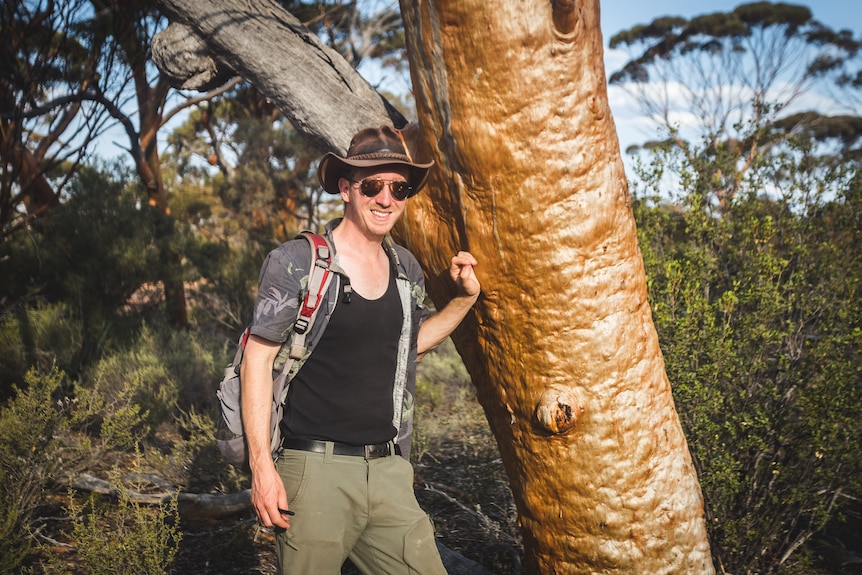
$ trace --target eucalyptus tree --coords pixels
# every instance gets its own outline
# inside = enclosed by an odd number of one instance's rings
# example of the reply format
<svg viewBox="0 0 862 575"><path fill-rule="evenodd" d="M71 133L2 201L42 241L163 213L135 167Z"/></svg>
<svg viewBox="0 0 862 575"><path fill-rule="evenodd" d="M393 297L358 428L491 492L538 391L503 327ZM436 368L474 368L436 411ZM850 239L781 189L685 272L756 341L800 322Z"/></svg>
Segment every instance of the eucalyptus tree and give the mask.
<svg viewBox="0 0 862 575"><path fill-rule="evenodd" d="M68 169L62 170L61 166L77 166L91 150L95 137L106 127L109 117L106 109L81 96L99 83L111 64L103 59L108 39L97 30L75 27L93 16L88 0L76 0L57 4L47 1L5 2L0 10L0 27L4 40L0 45L0 173L0 239L19 230L58 202L62 191L68 182Z"/></svg>
<svg viewBox="0 0 862 575"><path fill-rule="evenodd" d="M738 6L730 11L705 14L690 18L664 16L617 33L609 41L610 48L627 50L628 61L610 76L610 81L632 92L642 113L668 130L680 128L687 134L711 134L717 137L732 137L746 131L746 124L762 125L790 113L799 100L819 92L826 97L831 86L850 87L861 62L857 58L860 46L850 30L836 31L817 21L808 7L782 3L756 2ZM859 115L862 109L835 98L830 112Z"/></svg>
<svg viewBox="0 0 862 575"><path fill-rule="evenodd" d="M180 257L171 246L173 223L169 216L168 194L161 176L157 137L169 88L148 62L149 37L161 26L159 16L145 0L119 3L102 0L63 2L36 0L3 4L3 28L12 41L4 44L4 73L0 82L0 96L4 101L1 137L3 179L0 215L4 235L20 230L62 200L65 186L88 155L95 153L95 141L111 127L118 126L126 141L121 145L130 155L147 203L163 215L159 226L162 249L162 281L171 320L179 326L187 323Z"/></svg>

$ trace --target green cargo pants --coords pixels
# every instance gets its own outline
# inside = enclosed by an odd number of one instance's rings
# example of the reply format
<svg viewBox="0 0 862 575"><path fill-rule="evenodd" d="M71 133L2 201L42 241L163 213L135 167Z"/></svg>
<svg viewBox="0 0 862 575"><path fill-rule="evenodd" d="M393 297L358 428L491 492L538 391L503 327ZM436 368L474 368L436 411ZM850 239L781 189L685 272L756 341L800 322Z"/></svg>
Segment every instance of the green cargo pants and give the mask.
<svg viewBox="0 0 862 575"><path fill-rule="evenodd" d="M347 556L363 574L412 575L447 575L436 548L433 528L429 518L419 506L413 491L413 470L411 464L398 455L367 460L360 456L332 455L330 447L326 454L284 449L277 463L277 469L284 482L290 509L296 514L290 518L290 528L276 535L279 572L283 575L338 575Z"/></svg>

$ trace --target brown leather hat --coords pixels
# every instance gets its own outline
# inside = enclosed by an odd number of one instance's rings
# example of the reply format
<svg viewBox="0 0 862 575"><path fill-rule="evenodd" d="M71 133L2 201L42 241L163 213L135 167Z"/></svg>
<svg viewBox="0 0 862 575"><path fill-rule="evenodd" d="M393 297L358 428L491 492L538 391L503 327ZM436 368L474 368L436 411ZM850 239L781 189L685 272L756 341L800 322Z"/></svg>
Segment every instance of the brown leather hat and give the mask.
<svg viewBox="0 0 862 575"><path fill-rule="evenodd" d="M381 126L377 128L369 128L359 131L352 139L345 158L329 152L321 160L318 167L318 176L323 189L330 193L339 194L338 179L348 174L351 168L360 168L390 165L404 165L409 167L408 182L414 187L414 196L426 182L429 169L435 162L419 163L414 161L401 131L388 126Z"/></svg>

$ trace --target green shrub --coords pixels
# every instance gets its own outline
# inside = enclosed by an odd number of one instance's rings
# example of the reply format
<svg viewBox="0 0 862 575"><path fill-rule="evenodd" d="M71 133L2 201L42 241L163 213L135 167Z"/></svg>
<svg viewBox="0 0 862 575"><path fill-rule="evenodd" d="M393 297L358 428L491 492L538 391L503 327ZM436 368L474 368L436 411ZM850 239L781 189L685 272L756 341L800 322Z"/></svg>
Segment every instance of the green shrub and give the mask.
<svg viewBox="0 0 862 575"><path fill-rule="evenodd" d="M132 403L120 404L105 412L100 429L100 435L106 446L119 451L127 451L138 446L150 432L150 427L146 424L148 413L138 405Z"/></svg>
<svg viewBox="0 0 862 575"><path fill-rule="evenodd" d="M451 340L447 338L434 350L423 357L417 367L417 382L422 381L443 385L452 392L469 387L471 383L469 375Z"/></svg>
<svg viewBox="0 0 862 575"><path fill-rule="evenodd" d="M469 376L451 340L447 339L439 347L425 355L417 367L417 377L415 407L415 419L412 443L412 458L417 460L433 451L439 450L440 446L450 440L456 440L474 455L496 452L496 444L480 406L476 400Z"/></svg>
<svg viewBox="0 0 862 575"><path fill-rule="evenodd" d="M64 430L64 419L54 400L54 394L60 389L65 377L59 370L55 369L42 375L33 369L26 374L23 388L15 388L15 395L0 411L0 573L14 573L32 551L31 528L35 510L44 500L48 481L59 465L56 437L62 435Z"/></svg>
<svg viewBox="0 0 862 575"><path fill-rule="evenodd" d="M157 575L168 573L182 537L177 511L177 501L175 497L161 505L145 505L133 500L131 488L119 481L115 472L112 484L117 496L116 503L93 495L81 506L75 501L74 494L70 493L67 512L72 521L72 536L77 543L78 554L92 575L140 574Z"/></svg>
<svg viewBox="0 0 862 575"><path fill-rule="evenodd" d="M128 332L126 311L130 296L143 285L158 282L165 275L159 243L159 230L164 227L164 217L140 202L141 192L132 182L131 174L127 167L118 164L111 166L81 166L69 183L64 201L33 223L28 234L19 233L0 245L0 254L8 255L8 263L0 256L0 301L10 302L17 307L33 307L31 302L38 301L54 304L62 302L80 327L73 345L64 345L58 348L57 355L62 357L62 350L71 350L76 361L67 372L74 378L101 354L105 345L123 341Z"/></svg>
<svg viewBox="0 0 862 575"><path fill-rule="evenodd" d="M215 424L214 417L218 417L213 408L207 412L200 412L193 406L187 411L181 410L176 420L177 428L186 439L176 444L171 453L173 459L180 462L188 472L186 479L186 489L192 492L209 491L215 486L218 492L232 493L247 487L248 476L230 465L226 465L224 459L218 451L215 441Z"/></svg>
<svg viewBox="0 0 862 575"><path fill-rule="evenodd" d="M216 383L220 378L227 361L223 356L225 341L216 334L187 331L166 330L158 338L160 344L159 354L172 381L177 382L178 402L181 407L197 406L205 409L214 404Z"/></svg>
<svg viewBox="0 0 862 575"><path fill-rule="evenodd" d="M704 494L713 554L729 573L804 573L811 562L807 544L851 499L860 495L862 428L862 309L859 287L862 283L860 180L838 170L806 169L815 164L798 160L807 152L755 162L733 190L715 190L709 173L734 171L725 158L688 151L688 162L675 152L657 156L652 172L643 172L653 186L668 168L678 174L682 187L674 205L666 198L640 197L634 202L654 318L677 406Z"/></svg>
<svg viewBox="0 0 862 575"><path fill-rule="evenodd" d="M189 315L195 324L208 331L209 336L214 331L229 333L229 339L234 339L251 317L248 315L253 306L259 271L268 250L276 246L269 244L248 242L228 251L221 246L208 246L200 249L194 260L206 280L199 283L194 292L188 295L191 306Z"/></svg>
<svg viewBox="0 0 862 575"><path fill-rule="evenodd" d="M118 417L117 425L124 423L133 424L128 433L146 435L148 428L153 428L164 422L171 420L179 395L179 385L165 364L164 355L167 345L162 342L162 337L145 325L137 339L129 348L110 353L97 362L92 371L92 392L104 402L105 418ZM124 431L116 436L124 436Z"/></svg>

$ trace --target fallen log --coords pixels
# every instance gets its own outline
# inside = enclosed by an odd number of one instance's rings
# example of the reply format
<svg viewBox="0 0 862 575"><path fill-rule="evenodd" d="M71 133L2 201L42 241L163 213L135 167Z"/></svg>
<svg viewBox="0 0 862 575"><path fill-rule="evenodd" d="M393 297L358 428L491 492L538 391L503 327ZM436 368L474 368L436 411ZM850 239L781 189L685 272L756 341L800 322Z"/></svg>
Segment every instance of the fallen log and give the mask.
<svg viewBox="0 0 862 575"><path fill-rule="evenodd" d="M157 505L166 503L176 498L180 516L184 519L192 520L211 519L221 519L251 511L250 490L245 490L235 493L226 494L192 493L180 492L173 490L156 493L147 493L126 489L126 495L130 501L144 504ZM74 489L108 495L115 497L119 495L118 490L105 480L83 473L72 480L71 485Z"/></svg>

